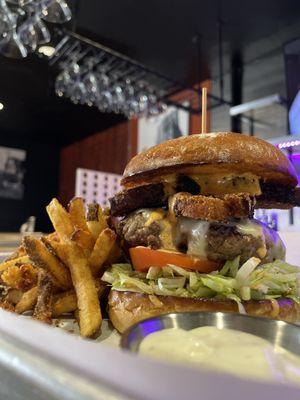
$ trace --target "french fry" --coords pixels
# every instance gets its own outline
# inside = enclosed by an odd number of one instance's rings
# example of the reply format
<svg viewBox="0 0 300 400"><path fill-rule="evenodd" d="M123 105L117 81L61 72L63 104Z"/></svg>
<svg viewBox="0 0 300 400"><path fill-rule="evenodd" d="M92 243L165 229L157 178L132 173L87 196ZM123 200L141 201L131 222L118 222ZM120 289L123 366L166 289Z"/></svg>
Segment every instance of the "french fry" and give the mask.
<svg viewBox="0 0 300 400"><path fill-rule="evenodd" d="M35 237L31 236L27 236L23 238L23 243L29 257L32 262L36 267L41 268L47 271L50 275L52 279L55 286L59 287L63 289L69 289L72 285L70 274L68 270L65 265L61 263L59 259L49 251L43 242Z"/></svg>
<svg viewBox="0 0 300 400"><path fill-rule="evenodd" d="M47 207L47 211L53 225L61 240L66 239L70 239L75 240L77 244L83 248L86 252L90 252L94 244L94 241L90 232L77 229L75 227L68 212L65 209L58 201L57 199L53 199Z"/></svg>
<svg viewBox="0 0 300 400"><path fill-rule="evenodd" d="M99 301L94 279L92 275L86 258L81 248L74 242L70 240L65 240L64 243L67 256L67 264L70 270L72 279L76 294L79 312L80 330L81 335L85 337L89 337L99 330L101 325L102 319Z"/></svg>
<svg viewBox="0 0 300 400"><path fill-rule="evenodd" d="M65 209L59 202L55 197L46 208L51 221L55 230L58 234L61 239L66 238L70 238L75 230L69 214Z"/></svg>
<svg viewBox="0 0 300 400"><path fill-rule="evenodd" d="M94 276L98 275L100 271L102 266L108 257L116 240L116 236L115 232L108 228L105 228L100 234L97 239L93 250L91 255L89 259L89 263L91 271Z"/></svg>
<svg viewBox="0 0 300 400"><path fill-rule="evenodd" d="M29 257L26 255L24 256L23 256L6 261L0 264L0 272L3 271L7 270L8 268L12 266L25 264L30 263Z"/></svg>
<svg viewBox="0 0 300 400"><path fill-rule="evenodd" d="M71 220L74 226L84 231L89 232L85 216L85 207L83 199L78 197L73 199L72 199L69 205L69 212Z"/></svg>
<svg viewBox="0 0 300 400"><path fill-rule="evenodd" d="M95 241L96 241L100 233L106 228L107 228L107 223L102 209L100 205L98 204L89 204L88 206L87 219L87 224L88 228L92 235Z"/></svg>
<svg viewBox="0 0 300 400"><path fill-rule="evenodd" d="M45 245L50 252L57 257L66 265L66 254L64 248L64 246L62 242L46 238L47 237L42 237L41 240Z"/></svg>
<svg viewBox="0 0 300 400"><path fill-rule="evenodd" d="M20 300L17 304L15 308L16 312L21 314L27 311L29 311L33 309L36 303L38 295L38 287L36 286L29 290L30 291L25 292Z"/></svg>
<svg viewBox="0 0 300 400"><path fill-rule="evenodd" d="M26 252L23 246L20 246L17 250L13 252L10 256L5 259L5 261L8 261L13 260L20 257L26 256Z"/></svg>
<svg viewBox="0 0 300 400"><path fill-rule="evenodd" d="M52 315L55 317L68 313L75 311L77 308L77 299L76 294L74 290L70 290L70 291L55 295L53 298L52 309Z"/></svg>
<svg viewBox="0 0 300 400"><path fill-rule="evenodd" d="M75 230L71 237L71 240L75 241L82 248L84 252L87 257L90 256L91 253L93 249L95 242L90 232L85 231L78 229L79 230Z"/></svg>
<svg viewBox="0 0 300 400"><path fill-rule="evenodd" d="M23 292L20 290L16 289L13 289L9 290L7 295L5 296L5 300L6 300L10 303L14 305L16 305L21 299L23 295Z"/></svg>
<svg viewBox="0 0 300 400"><path fill-rule="evenodd" d="M54 233L51 233L43 237L44 238L48 239L49 240L59 242L59 240L60 240L58 235L57 232L52 232Z"/></svg>
<svg viewBox="0 0 300 400"><path fill-rule="evenodd" d="M18 289L24 292L28 290L37 284L37 280L38 272L36 268L31 264L24 264L19 267L15 266L10 267L2 273L1 278L2 282L11 288Z"/></svg>
<svg viewBox="0 0 300 400"><path fill-rule="evenodd" d="M38 278L38 287L37 285L38 290L37 301L34 310L33 317L43 322L51 324L52 322L52 294L53 284L52 280L45 270L41 269L40 268Z"/></svg>
<svg viewBox="0 0 300 400"><path fill-rule="evenodd" d="M77 308L77 299L76 294L74 290L69 290L71 291L64 292L53 296L52 311L52 315L57 317L58 316L75 311ZM107 293L108 289L107 284L99 279L95 280L95 284L99 300Z"/></svg>

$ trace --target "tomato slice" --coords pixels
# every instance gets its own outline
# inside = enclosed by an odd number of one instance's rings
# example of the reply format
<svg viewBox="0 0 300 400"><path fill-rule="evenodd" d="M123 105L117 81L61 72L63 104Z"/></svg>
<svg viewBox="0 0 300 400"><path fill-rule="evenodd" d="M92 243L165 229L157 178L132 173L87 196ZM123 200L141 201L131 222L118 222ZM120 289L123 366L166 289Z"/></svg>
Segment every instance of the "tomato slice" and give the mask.
<svg viewBox="0 0 300 400"><path fill-rule="evenodd" d="M168 264L172 264L180 267L192 270L196 270L205 273L209 273L220 268L221 264L217 262L201 259L190 256L180 253L168 251L158 250L153 250L149 248L140 246L138 247L130 248L129 251L134 268L138 271L146 271L152 266L159 267L163 267Z"/></svg>

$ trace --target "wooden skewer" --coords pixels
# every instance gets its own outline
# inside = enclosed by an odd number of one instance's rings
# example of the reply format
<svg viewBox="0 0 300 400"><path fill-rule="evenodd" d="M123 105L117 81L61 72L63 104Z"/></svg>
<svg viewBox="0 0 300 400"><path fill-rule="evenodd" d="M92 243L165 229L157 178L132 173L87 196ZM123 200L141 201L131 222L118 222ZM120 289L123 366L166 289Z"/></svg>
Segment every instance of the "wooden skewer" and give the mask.
<svg viewBox="0 0 300 400"><path fill-rule="evenodd" d="M207 127L207 89L208 88L204 87L202 89L202 133L206 133Z"/></svg>

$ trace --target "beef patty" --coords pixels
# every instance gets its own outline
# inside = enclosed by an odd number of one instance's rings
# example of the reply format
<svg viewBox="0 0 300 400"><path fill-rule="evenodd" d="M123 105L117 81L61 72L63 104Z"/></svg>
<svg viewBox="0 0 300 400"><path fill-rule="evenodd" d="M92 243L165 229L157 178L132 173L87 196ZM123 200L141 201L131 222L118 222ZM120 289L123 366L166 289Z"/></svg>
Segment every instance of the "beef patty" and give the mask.
<svg viewBox="0 0 300 400"><path fill-rule="evenodd" d="M117 231L121 238L123 238L129 247L144 246L149 247L153 249L159 249L161 246L161 240L159 236L161 231L160 226L158 222L154 222L148 226L145 225L147 220L146 216L141 213L135 213L130 216L119 223L117 227Z"/></svg>
<svg viewBox="0 0 300 400"><path fill-rule="evenodd" d="M229 224L219 223L210 223L205 234L206 246L206 258L213 261L222 261L231 260L240 255L241 257L241 262L244 262L253 256L258 256L268 262L272 261L277 258L284 258L285 250L282 242L277 233L264 226L262 229L262 235L254 235L241 233L233 222ZM148 225L148 215L142 211L132 214L119 223L118 228L118 233L124 240L129 247L144 246L157 250L164 247L160 236L162 229L159 221L155 221ZM173 231L173 235L176 242L176 246L178 251L186 252L188 245L188 239L187 235L181 235L178 241L178 232L175 223ZM263 249L266 245L267 254L261 254L259 249Z"/></svg>

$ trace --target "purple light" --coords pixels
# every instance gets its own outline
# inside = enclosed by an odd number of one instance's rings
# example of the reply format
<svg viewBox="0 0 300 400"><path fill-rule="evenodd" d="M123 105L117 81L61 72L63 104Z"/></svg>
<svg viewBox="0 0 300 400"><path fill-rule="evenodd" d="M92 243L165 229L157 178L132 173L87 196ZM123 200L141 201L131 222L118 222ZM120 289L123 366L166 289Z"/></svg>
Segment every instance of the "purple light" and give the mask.
<svg viewBox="0 0 300 400"><path fill-rule="evenodd" d="M295 161L296 160L298 162L300 162L300 154L294 154L289 157L293 158L291 159Z"/></svg>
<svg viewBox="0 0 300 400"><path fill-rule="evenodd" d="M299 146L300 144L300 140L290 140L292 141L283 142L276 145L279 149L283 149L292 147Z"/></svg>

